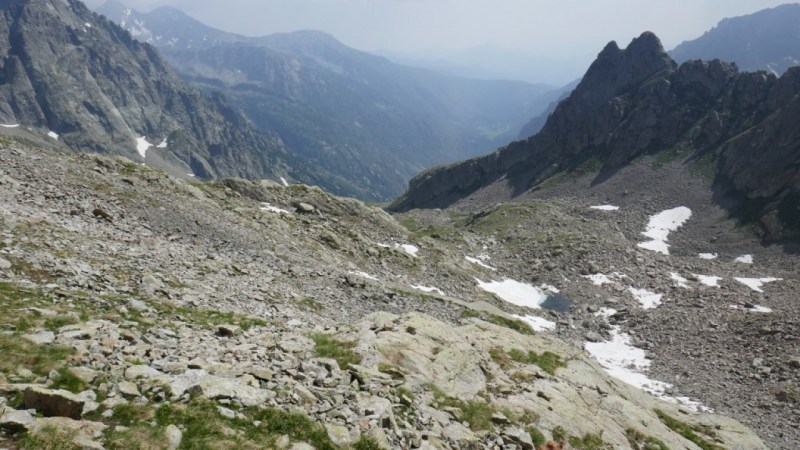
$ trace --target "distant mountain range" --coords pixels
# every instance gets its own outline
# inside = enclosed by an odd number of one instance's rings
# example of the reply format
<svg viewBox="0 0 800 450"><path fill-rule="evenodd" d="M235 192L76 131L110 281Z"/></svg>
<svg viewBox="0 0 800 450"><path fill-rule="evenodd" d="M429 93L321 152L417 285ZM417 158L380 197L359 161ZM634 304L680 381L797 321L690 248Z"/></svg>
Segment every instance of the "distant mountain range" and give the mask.
<svg viewBox="0 0 800 450"><path fill-rule="evenodd" d="M87 9L82 2L74 0L10 0L0 4L0 120L4 125L24 125L49 134L71 149L121 155L168 169L174 173L209 178L221 176L240 176L254 178L304 177L314 166L296 163L277 134L258 132L220 95L207 96L183 82L152 46L138 42L118 26Z"/></svg>
<svg viewBox="0 0 800 450"><path fill-rule="evenodd" d="M323 32L305 31L251 38L212 29L173 8L163 7L143 15L115 2L108 2L97 10L127 29L133 37L155 45L186 80L208 92L222 92L261 130L277 132L292 152L322 168L311 178L297 180L319 185L335 193L373 200L388 200L402 192L411 177L427 167L459 160L487 152L514 139L525 122L537 115L554 99L552 86L509 81L472 80L392 63L386 59L349 48Z"/></svg>
<svg viewBox="0 0 800 450"><path fill-rule="evenodd" d="M570 96L559 104L539 133L526 140L515 142L489 155L425 172L411 181L409 190L389 208L398 212L416 208L445 208L486 188L495 193L494 201L508 200L540 187L548 180L567 173L595 173L594 184L603 182L642 156L662 153L667 160L677 154L687 163L700 165L710 178L718 201L743 220L760 224L767 240L800 239L800 120L800 68L791 68L780 78L764 72L740 73L733 64L719 61L691 61L679 66L670 58L655 35L646 32L621 51L614 42L607 45Z"/></svg>
<svg viewBox="0 0 800 450"><path fill-rule="evenodd" d="M682 43L669 54L680 63L693 59L702 59L706 60L719 59L736 63L742 71L766 70L781 76L790 66L800 65L800 4L794 3L760 11L750 15L724 19L715 27L697 39Z"/></svg>

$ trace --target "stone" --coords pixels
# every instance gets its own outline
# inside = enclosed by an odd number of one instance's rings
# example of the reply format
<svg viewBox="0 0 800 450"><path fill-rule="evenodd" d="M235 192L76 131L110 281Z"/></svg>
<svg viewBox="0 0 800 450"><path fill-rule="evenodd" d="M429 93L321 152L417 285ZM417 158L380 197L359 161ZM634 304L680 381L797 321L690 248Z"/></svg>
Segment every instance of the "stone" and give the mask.
<svg viewBox="0 0 800 450"><path fill-rule="evenodd" d="M315 346L314 341L307 337L300 335L291 334L284 337L278 344L279 348L285 352L290 353L298 353L312 350Z"/></svg>
<svg viewBox="0 0 800 450"><path fill-rule="evenodd" d="M229 337L234 336L240 333L241 329L239 326L226 324L224 325L218 325L218 335L225 337Z"/></svg>
<svg viewBox="0 0 800 450"><path fill-rule="evenodd" d="M258 366L254 366L247 371L256 378L263 381L267 381L273 378L275 372L267 368Z"/></svg>
<svg viewBox="0 0 800 450"><path fill-rule="evenodd" d="M443 429L443 437L458 447L468 448L479 442L474 432L459 423L452 423Z"/></svg>
<svg viewBox="0 0 800 450"><path fill-rule="evenodd" d="M79 420L82 416L83 411L86 401L77 395L64 390L51 390L43 388L31 387L25 390L23 394L26 408L33 409L47 417L64 417Z"/></svg>
<svg viewBox="0 0 800 450"><path fill-rule="evenodd" d="M598 333L593 331L589 331L584 336L587 341L595 343L604 341L603 337Z"/></svg>
<svg viewBox="0 0 800 450"><path fill-rule="evenodd" d="M31 430L35 422L34 417L26 411L15 410L11 408L2 407L0 410L5 409L0 415L0 430L12 435L20 433L25 433Z"/></svg>
<svg viewBox="0 0 800 450"><path fill-rule="evenodd" d="M171 424L166 427L165 432L165 436L167 440L167 450L176 450L179 448L182 441L183 433L177 426Z"/></svg>
<svg viewBox="0 0 800 450"><path fill-rule="evenodd" d="M5 259L1 258L0 259L0 270L6 270L11 269L12 265L10 262Z"/></svg>
<svg viewBox="0 0 800 450"><path fill-rule="evenodd" d="M159 379L168 378L168 376L162 372L155 369L149 366L143 365L136 365L126 368L124 375L125 379L130 380L134 380L142 378L147 379Z"/></svg>
<svg viewBox="0 0 800 450"><path fill-rule="evenodd" d="M314 213L317 209L312 205L304 202L300 202L296 204L297 213L298 212L304 214L309 214Z"/></svg>
<svg viewBox="0 0 800 450"><path fill-rule="evenodd" d="M52 344L55 340L55 333L51 331L41 331L41 332L30 334L26 334L21 337L35 344L40 345L47 345Z"/></svg>
<svg viewBox="0 0 800 450"><path fill-rule="evenodd" d="M70 367L68 370L69 373L84 382L90 384L97 378L98 374L95 370L85 367Z"/></svg>
<svg viewBox="0 0 800 450"><path fill-rule="evenodd" d="M347 448L358 440L358 437L351 434L347 427L328 423L325 427L328 436L335 446L342 448Z"/></svg>
<svg viewBox="0 0 800 450"><path fill-rule="evenodd" d="M513 442L524 450L534 450L534 444L531 437L529 433L524 430L520 428L514 427L510 427L503 430L502 435L504 440Z"/></svg>
<svg viewBox="0 0 800 450"><path fill-rule="evenodd" d="M318 398L311 391L301 384L294 385L294 392L301 404L308 405L315 404L318 402Z"/></svg>
<svg viewBox="0 0 800 450"><path fill-rule="evenodd" d="M141 395L137 386L137 385L129 381L123 381L118 384L118 390L124 397L129 398L133 398L138 397Z"/></svg>
<svg viewBox="0 0 800 450"><path fill-rule="evenodd" d="M274 392L258 389L236 380L210 375L203 370L189 369L182 375L178 376L171 382L170 387L173 399L179 398L189 391L210 399L235 399L239 401L245 406L254 406L263 404L269 399L275 396Z"/></svg>

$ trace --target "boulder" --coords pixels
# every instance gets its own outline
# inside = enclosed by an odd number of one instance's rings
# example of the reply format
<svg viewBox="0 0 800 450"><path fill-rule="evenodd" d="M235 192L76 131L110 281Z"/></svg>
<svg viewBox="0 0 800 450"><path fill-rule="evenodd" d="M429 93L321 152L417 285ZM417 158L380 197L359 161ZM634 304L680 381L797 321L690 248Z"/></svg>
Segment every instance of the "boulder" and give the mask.
<svg viewBox="0 0 800 450"><path fill-rule="evenodd" d="M79 420L82 416L86 400L70 392L63 390L53 390L37 387L29 387L23 392L25 405L28 409L33 409L47 417L64 417Z"/></svg>

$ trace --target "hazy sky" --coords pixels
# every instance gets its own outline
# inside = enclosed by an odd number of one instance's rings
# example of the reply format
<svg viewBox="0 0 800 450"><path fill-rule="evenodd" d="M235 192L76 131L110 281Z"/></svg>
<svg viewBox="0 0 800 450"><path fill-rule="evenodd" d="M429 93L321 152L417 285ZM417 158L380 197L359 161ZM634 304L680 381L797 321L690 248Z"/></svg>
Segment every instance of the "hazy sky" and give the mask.
<svg viewBox="0 0 800 450"><path fill-rule="evenodd" d="M171 5L214 27L247 35L258 35L303 29L316 29L329 32L346 44L365 51L387 51L423 57L445 57L457 61L456 55L470 49L502 49L551 60L555 64L563 63L566 56L580 68L589 63L608 41L615 40L623 47L644 30L656 32L668 50L683 41L697 37L717 23L722 18L752 13L758 10L790 2L786 0L227 0L121 0L128 6L144 12L161 5ZM89 7L101 4L105 0L88 0Z"/></svg>

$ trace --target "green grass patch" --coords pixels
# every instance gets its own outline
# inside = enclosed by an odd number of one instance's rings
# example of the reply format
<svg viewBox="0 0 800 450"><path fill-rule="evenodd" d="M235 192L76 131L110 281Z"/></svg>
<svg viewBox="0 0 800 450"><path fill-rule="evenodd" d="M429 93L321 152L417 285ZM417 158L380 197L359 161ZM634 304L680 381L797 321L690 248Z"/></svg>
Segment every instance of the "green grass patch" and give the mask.
<svg viewBox="0 0 800 450"><path fill-rule="evenodd" d="M81 450L83 447L76 445L73 441L75 437L75 432L69 432L50 426L48 426L35 433L29 433L21 437L19 443L21 449L30 450Z"/></svg>
<svg viewBox="0 0 800 450"><path fill-rule="evenodd" d="M570 445L576 450L612 450L612 446L604 442L601 436L594 434L588 433L581 437L573 436L568 439Z"/></svg>
<svg viewBox="0 0 800 450"><path fill-rule="evenodd" d="M362 357L352 350L356 346L356 342L344 341L338 340L327 334L318 333L310 336L315 343L315 352L318 357L335 359L342 370L347 369L350 364L360 364Z"/></svg>
<svg viewBox="0 0 800 450"><path fill-rule="evenodd" d="M49 317L45 320L43 325L45 329L52 331L56 331L65 326L75 324L79 322L75 317L63 315L53 317Z"/></svg>
<svg viewBox="0 0 800 450"><path fill-rule="evenodd" d="M69 371L68 368L63 367L63 368L58 369L58 376L53 381L52 389L61 389L76 393L82 392L88 389L89 385Z"/></svg>
<svg viewBox="0 0 800 450"><path fill-rule="evenodd" d="M462 318L478 318L484 321L508 328L518 332L518 333L528 335L536 335L535 331L527 324L521 320L509 318L485 312L481 312L469 309L464 309L462 313Z"/></svg>
<svg viewBox="0 0 800 450"><path fill-rule="evenodd" d="M626 430L626 436L630 445L633 450L671 450L663 442L658 439L651 436L648 436L634 429L630 428Z"/></svg>
<svg viewBox="0 0 800 450"><path fill-rule="evenodd" d="M530 436L535 448L538 448L543 445L547 442L545 435L537 428L533 426L529 426L526 430Z"/></svg>
<svg viewBox="0 0 800 450"><path fill-rule="evenodd" d="M434 402L439 409L448 407L460 409L461 413L460 420L467 422L472 430L479 431L491 430L493 427L491 417L496 411L493 407L484 401L476 400L465 401L448 396L436 386L432 385L430 387L434 395Z"/></svg>
<svg viewBox="0 0 800 450"><path fill-rule="evenodd" d="M45 376L51 371L64 365L69 357L74 354L74 349L66 347L51 345L39 345L28 341L17 335L0 335L0 371L6 373L11 373L21 368L27 369L38 375Z"/></svg>
<svg viewBox="0 0 800 450"><path fill-rule="evenodd" d="M362 437L352 446L353 450L380 450L384 447L381 447L377 440L371 437L362 435Z"/></svg>
<svg viewBox="0 0 800 450"><path fill-rule="evenodd" d="M559 426L556 426L551 432L553 440L554 441L558 443L565 443L567 439L567 435L566 431L563 427Z"/></svg>
<svg viewBox="0 0 800 450"><path fill-rule="evenodd" d="M155 304L156 309L163 313L174 314L180 315L187 318L190 322L211 327L215 327L225 324L238 325L243 331L247 331L256 326L268 326L267 322L261 319L242 316L231 312L219 311L201 308L182 307L176 308L163 304Z"/></svg>
<svg viewBox="0 0 800 450"><path fill-rule="evenodd" d="M561 358L560 356L552 352L546 351L540 354L533 351L526 352L516 349L512 349L509 353L498 347L490 349L490 356L502 369L507 370L512 367L512 361L519 363L536 365L549 374L554 375L557 369L566 366L565 362Z"/></svg>
<svg viewBox="0 0 800 450"><path fill-rule="evenodd" d="M661 410L657 409L655 411L659 418L665 425L685 438L695 444L703 450L725 450L725 448L706 439L716 439L717 435L711 427L695 424L694 425L683 422L670 416Z"/></svg>

